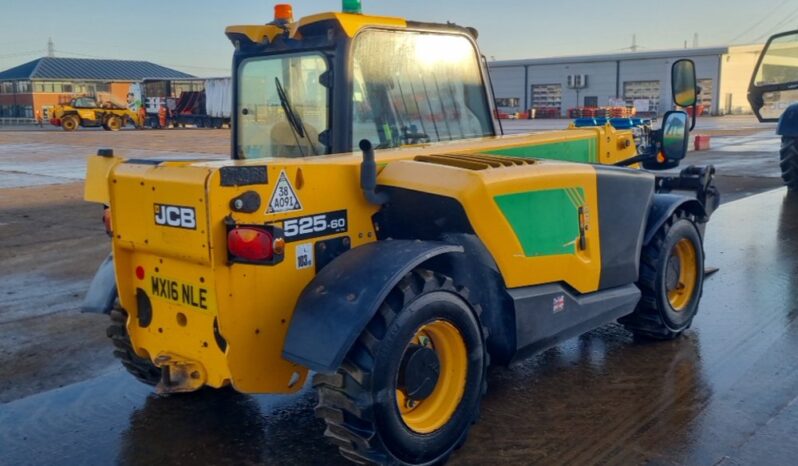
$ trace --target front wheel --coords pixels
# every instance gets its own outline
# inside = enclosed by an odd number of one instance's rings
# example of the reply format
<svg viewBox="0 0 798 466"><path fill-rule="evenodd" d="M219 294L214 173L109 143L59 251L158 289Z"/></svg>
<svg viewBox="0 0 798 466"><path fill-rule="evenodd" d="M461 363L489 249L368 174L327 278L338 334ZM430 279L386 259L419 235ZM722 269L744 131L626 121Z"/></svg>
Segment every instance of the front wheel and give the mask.
<svg viewBox="0 0 798 466"><path fill-rule="evenodd" d="M621 319L621 323L635 334L658 339L674 339L690 327L697 312L703 289L704 267L704 257L701 237L692 217L684 212L676 212L659 230L649 244L643 248L640 266L640 278L637 284L643 295L634 313Z"/></svg>
<svg viewBox="0 0 798 466"><path fill-rule="evenodd" d="M783 137L780 152L780 164L782 173L782 177L786 185L790 191L798 191L798 137Z"/></svg>
<svg viewBox="0 0 798 466"><path fill-rule="evenodd" d="M479 308L469 303L465 289L455 287L450 278L427 270L418 269L407 276L391 292L334 375L318 374L313 380L320 399L315 412L327 423L326 436L337 445L343 456L358 463L400 464L407 465L434 464L445 461L455 448L463 443L470 427L477 420L480 400L486 386L485 377L488 360L485 344L485 332L479 324Z"/></svg>

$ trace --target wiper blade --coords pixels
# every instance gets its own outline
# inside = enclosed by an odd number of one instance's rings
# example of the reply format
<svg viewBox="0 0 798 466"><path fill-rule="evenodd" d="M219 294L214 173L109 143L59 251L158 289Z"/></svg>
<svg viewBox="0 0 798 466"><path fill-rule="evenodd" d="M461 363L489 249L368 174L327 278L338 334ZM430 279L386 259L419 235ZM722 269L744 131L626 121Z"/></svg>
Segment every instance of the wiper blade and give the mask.
<svg viewBox="0 0 798 466"><path fill-rule="evenodd" d="M314 155L318 155L315 147L312 141L310 141L303 123L300 117L296 114L284 89L278 77L275 77L275 84L280 102L290 126L291 126L293 132L298 146L303 156L305 156L299 138L307 139L310 147Z"/></svg>

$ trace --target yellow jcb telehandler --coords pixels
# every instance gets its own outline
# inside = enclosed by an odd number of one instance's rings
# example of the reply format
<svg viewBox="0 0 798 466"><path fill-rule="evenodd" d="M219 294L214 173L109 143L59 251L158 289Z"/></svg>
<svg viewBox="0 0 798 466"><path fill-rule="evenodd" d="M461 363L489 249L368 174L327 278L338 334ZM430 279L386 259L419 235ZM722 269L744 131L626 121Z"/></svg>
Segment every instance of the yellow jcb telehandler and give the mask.
<svg viewBox="0 0 798 466"><path fill-rule="evenodd" d="M138 114L126 108L118 106L110 102L100 103L93 97L84 96L72 99L69 104L61 104L53 107L50 121L52 125L61 127L65 131L74 131L81 127L101 127L108 131L118 131L128 123L132 124L136 127L140 127L142 123Z"/></svg>
<svg viewBox="0 0 798 466"><path fill-rule="evenodd" d="M235 46L231 160L207 161L125 161L108 148L89 158L85 199L104 204L113 253L99 268L84 304L87 311L110 313L114 352L132 375L164 394L230 386L244 393L290 393L302 389L311 370L318 395L317 414L327 422L326 434L344 456L358 463L425 465L443 462L463 441L478 415L489 364L507 364L619 318L631 332L659 339L674 339L689 328L699 307L704 277L703 230L718 202L710 168L687 167L678 175L658 175L646 170L677 166L686 154L691 120L685 112L669 111L656 131L644 122L634 129L616 130L612 124L502 137L486 70L472 28L361 14L358 1L344 0L344 11L318 14L295 21L288 5L278 5L273 23L230 27L225 32ZM673 64L673 98L680 107L695 105L697 89L693 63L682 60Z"/></svg>

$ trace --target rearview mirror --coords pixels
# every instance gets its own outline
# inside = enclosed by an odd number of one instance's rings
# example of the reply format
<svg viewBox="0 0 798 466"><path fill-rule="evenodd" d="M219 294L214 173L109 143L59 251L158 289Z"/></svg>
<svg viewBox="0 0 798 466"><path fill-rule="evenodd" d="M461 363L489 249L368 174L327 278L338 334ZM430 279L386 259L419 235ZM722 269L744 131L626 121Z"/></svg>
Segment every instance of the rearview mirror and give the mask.
<svg viewBox="0 0 798 466"><path fill-rule="evenodd" d="M683 159L686 155L689 141L688 120L688 116L685 112L679 111L670 111L665 114L661 130L662 132L662 151L663 155L667 161L674 161Z"/></svg>
<svg viewBox="0 0 798 466"><path fill-rule="evenodd" d="M697 100L697 82L694 61L687 59L679 59L672 65L671 76L672 94L674 103L681 107L689 107L695 104Z"/></svg>

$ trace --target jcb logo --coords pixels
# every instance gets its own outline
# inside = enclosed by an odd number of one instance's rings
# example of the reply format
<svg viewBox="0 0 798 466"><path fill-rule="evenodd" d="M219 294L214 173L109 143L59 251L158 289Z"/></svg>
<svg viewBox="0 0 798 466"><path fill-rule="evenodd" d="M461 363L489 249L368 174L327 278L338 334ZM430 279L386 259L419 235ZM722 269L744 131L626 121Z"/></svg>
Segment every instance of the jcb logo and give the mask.
<svg viewBox="0 0 798 466"><path fill-rule="evenodd" d="M170 205L154 204L155 218L155 223L158 225L190 229L196 229L196 216L195 209L191 207L174 206Z"/></svg>

